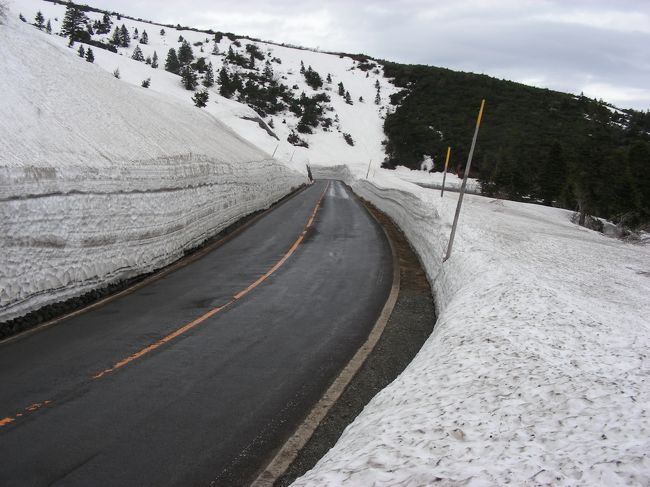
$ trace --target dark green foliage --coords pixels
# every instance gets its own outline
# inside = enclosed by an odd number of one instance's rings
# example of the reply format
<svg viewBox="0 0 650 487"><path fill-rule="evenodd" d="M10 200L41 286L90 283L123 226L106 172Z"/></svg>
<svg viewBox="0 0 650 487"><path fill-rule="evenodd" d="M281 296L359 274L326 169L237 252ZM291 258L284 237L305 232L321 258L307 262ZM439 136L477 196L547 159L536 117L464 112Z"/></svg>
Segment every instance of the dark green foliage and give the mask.
<svg viewBox="0 0 650 487"><path fill-rule="evenodd" d="M138 39L139 35L139 30L138 32L137 26L134 30L133 39Z"/></svg>
<svg viewBox="0 0 650 487"><path fill-rule="evenodd" d="M69 37L71 46L77 40L83 41L87 37L87 33L85 30L85 26L89 19L77 6L68 5L66 11L61 28L61 32L64 37ZM86 35L82 37L82 33Z"/></svg>
<svg viewBox="0 0 650 487"><path fill-rule="evenodd" d="M52 33L51 21L48 19L47 23L45 28L47 33L50 34Z"/></svg>
<svg viewBox="0 0 650 487"><path fill-rule="evenodd" d="M118 79L120 79L120 73L119 68L116 68L113 72L114 77Z"/></svg>
<svg viewBox="0 0 650 487"><path fill-rule="evenodd" d="M93 52L91 48L88 48L86 52L86 54L85 58L87 62L94 63L94 56Z"/></svg>
<svg viewBox="0 0 650 487"><path fill-rule="evenodd" d="M338 94L341 96L345 97L346 91L342 82L339 82L338 85Z"/></svg>
<svg viewBox="0 0 650 487"><path fill-rule="evenodd" d="M41 30L43 29L44 25L44 17L43 15L39 10L35 16L35 21L34 25Z"/></svg>
<svg viewBox="0 0 650 487"><path fill-rule="evenodd" d="M165 36L166 33L164 28L161 28L160 33L161 36Z"/></svg>
<svg viewBox="0 0 650 487"><path fill-rule="evenodd" d="M322 88L323 82L318 72L314 71L310 65L304 73L305 80L307 84L315 90Z"/></svg>
<svg viewBox="0 0 650 487"><path fill-rule="evenodd" d="M207 70L202 83L205 87L212 87L214 84L214 73L212 63L210 62L207 67Z"/></svg>
<svg viewBox="0 0 650 487"><path fill-rule="evenodd" d="M198 91L193 95L192 99L194 102L195 106L201 108L206 106L209 98L209 95L207 91Z"/></svg>
<svg viewBox="0 0 650 487"><path fill-rule="evenodd" d="M138 45L136 45L131 57L133 60L140 61L144 61L144 56L142 51Z"/></svg>
<svg viewBox="0 0 650 487"><path fill-rule="evenodd" d="M353 105L353 102L350 93L347 91L346 90L345 97L345 102L350 105Z"/></svg>
<svg viewBox="0 0 650 487"><path fill-rule="evenodd" d="M231 98L235 90L232 84L232 81L228 73L226 66L224 65L221 69L219 73L219 94L224 97Z"/></svg>
<svg viewBox="0 0 650 487"><path fill-rule="evenodd" d="M303 147L308 148L309 146L307 142L299 137L294 131L291 131L288 137L287 136L287 141L291 144L295 146Z"/></svg>
<svg viewBox="0 0 650 487"><path fill-rule="evenodd" d="M304 63L301 59L300 64L300 72L301 74L305 74L305 68Z"/></svg>
<svg viewBox="0 0 650 487"><path fill-rule="evenodd" d="M149 88L150 86L151 78L146 78L148 79L143 80L141 84L142 87L145 88Z"/></svg>
<svg viewBox="0 0 650 487"><path fill-rule="evenodd" d="M249 58L234 50L231 45L226 56L226 60L230 63L241 67L248 68L250 64Z"/></svg>
<svg viewBox="0 0 650 487"><path fill-rule="evenodd" d="M351 146L354 146L354 141L352 137L349 133L343 133L343 137L347 144Z"/></svg>
<svg viewBox="0 0 650 487"><path fill-rule="evenodd" d="M180 73L181 77L181 81L186 90L194 90L198 83L198 79L197 75L191 67L191 66L187 65L182 67Z"/></svg>
<svg viewBox="0 0 650 487"><path fill-rule="evenodd" d="M123 47L129 47L131 39L127 29L124 24L120 27L119 34L120 46Z"/></svg>
<svg viewBox="0 0 650 487"><path fill-rule="evenodd" d="M24 17L22 13L19 13L19 19L23 22L27 22L26 18Z"/></svg>
<svg viewBox="0 0 650 487"><path fill-rule="evenodd" d="M380 93L381 92L377 91L374 101L374 102L376 105L380 105L381 103L381 98Z"/></svg>
<svg viewBox="0 0 650 487"><path fill-rule="evenodd" d="M265 59L264 55L261 51L256 45L252 44L247 44L246 47L246 52L255 59L262 61Z"/></svg>
<svg viewBox="0 0 650 487"><path fill-rule="evenodd" d="M213 46L213 48L211 52L212 55L216 55L220 54L219 47L218 49L218 44L215 42Z"/></svg>
<svg viewBox="0 0 650 487"><path fill-rule="evenodd" d="M151 64L151 67L155 69L158 68L159 63L158 56L156 51L154 51Z"/></svg>
<svg viewBox="0 0 650 487"><path fill-rule="evenodd" d="M148 44L148 35L146 31L147 30L143 30L140 40L140 43L145 45Z"/></svg>
<svg viewBox="0 0 650 487"><path fill-rule="evenodd" d="M206 72L208 68L208 66L206 63L206 59L203 57L199 57L196 62L191 64L191 67L196 71L201 74Z"/></svg>
<svg viewBox="0 0 650 487"><path fill-rule="evenodd" d="M79 57L84 58L85 56L85 50L83 46L84 45L80 45L78 51L78 53Z"/></svg>
<svg viewBox="0 0 650 487"><path fill-rule="evenodd" d="M114 46L118 46L121 44L120 35L120 31L118 27L116 26L110 41Z"/></svg>
<svg viewBox="0 0 650 487"><path fill-rule="evenodd" d="M183 66L190 64L194 60L194 56L192 48L188 42L184 40L178 50L178 59L179 63Z"/></svg>
<svg viewBox="0 0 650 487"><path fill-rule="evenodd" d="M175 74L179 74L180 70L180 64L174 48L171 48L168 53L165 64L165 70Z"/></svg>
<svg viewBox="0 0 650 487"><path fill-rule="evenodd" d="M332 83L332 78L330 73L328 73L326 79L327 83L330 84Z"/></svg>
<svg viewBox="0 0 650 487"><path fill-rule="evenodd" d="M387 116L383 127L389 141L386 147L389 161L417 169L424 153L443 161L447 145L452 147L451 172L462 168L467 158L480 100L486 98L486 108L474 156L471 176L480 178L484 193L518 200L542 202L581 211L584 219L589 215L615 218L631 211L642 214L648 206L640 196L650 183L642 180L643 175L650 174L650 161L637 174L631 162L624 164L636 142L647 149L650 129L650 118L646 113L626 110L624 114L612 113L602 102L479 75L426 66L409 66L385 63L385 76L395 78L396 87L409 88L390 96L391 103L400 105ZM636 212L635 201L640 202L642 209Z"/></svg>

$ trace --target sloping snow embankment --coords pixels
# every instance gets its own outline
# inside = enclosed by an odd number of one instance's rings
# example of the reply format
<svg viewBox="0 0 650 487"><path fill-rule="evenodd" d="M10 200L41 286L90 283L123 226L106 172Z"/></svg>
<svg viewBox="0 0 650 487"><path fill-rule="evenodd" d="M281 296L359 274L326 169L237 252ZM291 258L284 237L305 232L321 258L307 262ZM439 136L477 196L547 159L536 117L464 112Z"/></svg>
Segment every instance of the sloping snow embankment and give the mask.
<svg viewBox="0 0 650 487"><path fill-rule="evenodd" d="M397 222L421 258L435 292L439 315L435 330L415 359L392 384L378 394L343 434L334 448L294 486L313 486L528 485L583 486L648 485L650 481L650 420L648 416L650 364L650 248L605 237L570 223L568 211L466 195L452 258L442 264L457 198L453 192L441 199L439 192L419 188L380 171L372 182L351 179L348 170L341 174L361 197L366 198Z"/></svg>
<svg viewBox="0 0 650 487"><path fill-rule="evenodd" d="M45 305L84 293L93 288L166 265L191 248L247 214L268 206L304 182L307 178L251 145L204 111L171 101L162 95L121 82L32 27L10 19L0 27L0 58L4 59L0 80L0 211L0 323Z"/></svg>

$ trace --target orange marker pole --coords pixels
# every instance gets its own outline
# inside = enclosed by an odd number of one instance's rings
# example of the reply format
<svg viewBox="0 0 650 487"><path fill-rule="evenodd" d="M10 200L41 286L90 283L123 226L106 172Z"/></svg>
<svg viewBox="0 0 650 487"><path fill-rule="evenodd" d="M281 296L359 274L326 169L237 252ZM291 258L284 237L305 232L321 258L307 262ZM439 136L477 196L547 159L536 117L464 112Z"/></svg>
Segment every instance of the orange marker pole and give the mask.
<svg viewBox="0 0 650 487"><path fill-rule="evenodd" d="M444 263L451 255L455 234L460 214L461 208L471 164L479 129L483 113L485 102L483 98L480 108L477 119L474 135L472 141L471 146L466 165L463 181L460 190L459 197L455 214L448 246L446 255L443 260Z"/></svg>
<svg viewBox="0 0 650 487"><path fill-rule="evenodd" d="M448 166L448 164L450 159L450 155L451 149L449 145L448 147L444 168L443 179L441 191L441 197L443 197L444 193L446 177Z"/></svg>

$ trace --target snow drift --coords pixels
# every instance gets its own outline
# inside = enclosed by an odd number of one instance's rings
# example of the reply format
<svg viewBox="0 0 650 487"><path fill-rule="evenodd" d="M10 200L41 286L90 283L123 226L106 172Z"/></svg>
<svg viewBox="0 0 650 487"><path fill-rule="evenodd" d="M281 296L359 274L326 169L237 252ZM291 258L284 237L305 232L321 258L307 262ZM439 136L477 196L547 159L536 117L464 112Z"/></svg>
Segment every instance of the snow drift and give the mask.
<svg viewBox="0 0 650 487"><path fill-rule="evenodd" d="M395 381L372 400L315 468L296 481L295 486L351 485L355 486L490 485L648 485L650 481L650 420L647 407L650 401L648 348L650 344L650 247L618 241L570 223L568 211L467 195L452 257L442 264L458 194L426 190L400 180L385 170L370 181L355 180L352 189L391 217L399 225L419 255L434 289L439 318L433 333L415 359Z"/></svg>
<svg viewBox="0 0 650 487"><path fill-rule="evenodd" d="M307 179L241 138L205 111L169 100L165 96L121 82L98 67L79 58L73 50L61 46L59 40L9 18L0 28L0 56L4 64L0 76L0 201L0 323L47 304L78 295L96 287L166 265L191 248L247 214L267 207Z"/></svg>

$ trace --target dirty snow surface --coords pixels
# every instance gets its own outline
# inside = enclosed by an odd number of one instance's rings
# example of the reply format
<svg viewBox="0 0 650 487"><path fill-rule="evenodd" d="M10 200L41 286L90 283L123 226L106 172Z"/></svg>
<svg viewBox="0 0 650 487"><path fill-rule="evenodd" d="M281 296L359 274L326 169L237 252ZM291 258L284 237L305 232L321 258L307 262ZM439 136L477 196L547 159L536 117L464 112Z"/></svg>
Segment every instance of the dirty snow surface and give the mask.
<svg viewBox="0 0 650 487"><path fill-rule="evenodd" d="M99 286L163 266L248 213L267 207L307 180L304 176L246 141L205 111L145 89L125 83L93 64L88 63L60 43L63 39L48 35L11 17L0 28L0 114L0 322L17 317L41 306L75 296Z"/></svg>
<svg viewBox="0 0 650 487"><path fill-rule="evenodd" d="M650 484L650 356L650 247L609 238L570 223L568 211L467 195L452 258L442 263L458 195L415 187L381 171L372 183L358 180L352 184L355 191L387 213L399 224L421 257L434 289L439 315L435 330L415 359L394 382L374 398L315 468L296 482L295 486L398 486L449 485L485 486L500 485L608 486Z"/></svg>

